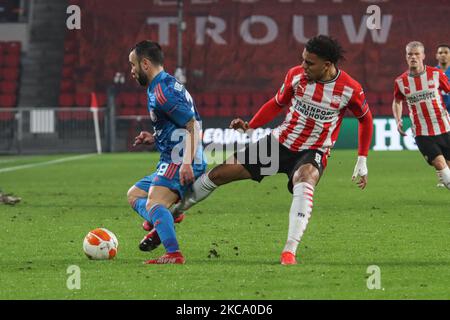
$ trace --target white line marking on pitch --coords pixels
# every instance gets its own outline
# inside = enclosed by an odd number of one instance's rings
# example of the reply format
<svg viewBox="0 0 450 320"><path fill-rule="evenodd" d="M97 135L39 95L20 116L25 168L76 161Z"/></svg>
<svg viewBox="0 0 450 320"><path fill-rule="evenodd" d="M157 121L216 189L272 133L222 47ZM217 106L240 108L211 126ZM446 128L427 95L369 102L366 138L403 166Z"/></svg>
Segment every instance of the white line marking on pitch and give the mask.
<svg viewBox="0 0 450 320"><path fill-rule="evenodd" d="M78 160L94 156L97 154L83 154L85 155L80 155L71 157L67 157L59 159L44 162L36 163L29 164L12 167L11 167L0 169L0 173L9 172L23 169L32 168L40 166L50 165L53 164L62 163L64 162Z"/></svg>

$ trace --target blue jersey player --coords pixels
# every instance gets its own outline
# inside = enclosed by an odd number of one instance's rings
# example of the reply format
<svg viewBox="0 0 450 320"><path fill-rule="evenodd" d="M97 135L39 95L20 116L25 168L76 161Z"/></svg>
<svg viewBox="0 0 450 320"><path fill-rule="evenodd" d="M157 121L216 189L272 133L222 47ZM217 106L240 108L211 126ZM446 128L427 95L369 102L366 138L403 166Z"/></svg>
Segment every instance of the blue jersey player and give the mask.
<svg viewBox="0 0 450 320"><path fill-rule="evenodd" d="M450 45L446 44L441 44L437 46L437 49L436 58L438 62L437 68L442 69L442 70L445 74L450 82ZM448 111L450 112L450 94L443 94L444 103L445 103Z"/></svg>
<svg viewBox="0 0 450 320"><path fill-rule="evenodd" d="M174 225L176 221L169 210L171 206L181 199L191 186L193 181L205 172L206 166L200 139L200 118L195 108L193 100L188 92L175 78L164 71L163 66L163 53L158 43L150 41L142 41L136 45L130 53L129 58L132 77L142 86L147 86L148 104L148 109L154 129L154 134L144 131L135 138L135 144L156 144L156 148L160 153L160 159L154 173L143 178L130 188L127 194L128 200L133 209L146 220L146 225L153 228L140 244L140 250L149 251L162 243L167 253L160 258L146 261L147 264L161 264L172 263L181 264L186 261L180 251L176 237Z"/></svg>
<svg viewBox="0 0 450 320"><path fill-rule="evenodd" d="M437 68L442 69L447 78L449 83L450 83L450 45L446 44L439 44L437 47L436 58L438 62ZM448 112L450 113L450 95L449 93L441 92L445 104ZM441 180L439 174L438 176L438 182L437 187L445 187Z"/></svg>

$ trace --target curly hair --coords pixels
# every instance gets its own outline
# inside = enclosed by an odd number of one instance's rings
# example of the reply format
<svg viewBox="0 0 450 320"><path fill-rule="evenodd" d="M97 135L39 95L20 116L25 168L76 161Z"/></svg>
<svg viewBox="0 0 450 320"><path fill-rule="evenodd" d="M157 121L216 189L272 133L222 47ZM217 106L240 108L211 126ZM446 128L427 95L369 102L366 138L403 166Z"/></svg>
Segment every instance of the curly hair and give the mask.
<svg viewBox="0 0 450 320"><path fill-rule="evenodd" d="M341 46L337 41L337 40L325 35L319 35L312 38L306 43L305 48L309 52L315 54L321 58L331 62L334 64L342 60L345 60L344 55L345 52Z"/></svg>

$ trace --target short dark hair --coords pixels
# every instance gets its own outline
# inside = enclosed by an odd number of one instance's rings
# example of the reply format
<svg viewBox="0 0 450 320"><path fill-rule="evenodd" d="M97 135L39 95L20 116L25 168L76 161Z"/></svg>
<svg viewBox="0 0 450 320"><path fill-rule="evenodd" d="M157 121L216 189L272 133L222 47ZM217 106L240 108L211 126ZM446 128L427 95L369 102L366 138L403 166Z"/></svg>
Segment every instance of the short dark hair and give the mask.
<svg viewBox="0 0 450 320"><path fill-rule="evenodd" d="M144 58L146 58L150 60L153 64L160 65L162 66L164 62L164 55L161 46L156 42L148 40L144 40L136 44L134 48L133 47L131 51L135 50L135 52L139 62Z"/></svg>
<svg viewBox="0 0 450 320"><path fill-rule="evenodd" d="M334 64L341 60L345 60L343 55L345 52L339 43L334 39L328 36L323 35L319 35L312 38L306 43L305 48L309 52L315 54L321 58L331 62Z"/></svg>
<svg viewBox="0 0 450 320"><path fill-rule="evenodd" d="M446 48L450 49L450 45L448 44L440 44L435 48L438 49L442 47L446 47Z"/></svg>

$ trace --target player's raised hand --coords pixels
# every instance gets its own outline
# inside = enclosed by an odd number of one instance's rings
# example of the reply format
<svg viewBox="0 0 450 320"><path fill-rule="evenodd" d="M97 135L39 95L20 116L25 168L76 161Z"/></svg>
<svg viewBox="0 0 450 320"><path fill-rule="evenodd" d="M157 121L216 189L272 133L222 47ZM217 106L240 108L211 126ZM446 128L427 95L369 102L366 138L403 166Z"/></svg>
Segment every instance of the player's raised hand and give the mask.
<svg viewBox="0 0 450 320"><path fill-rule="evenodd" d="M399 133L403 136L406 136L406 134L403 129L403 124L402 120L401 120L397 122L397 129Z"/></svg>
<svg viewBox="0 0 450 320"><path fill-rule="evenodd" d="M181 185L186 185L191 183L194 182L195 179L193 170L192 165L188 164L182 164L179 171L180 181Z"/></svg>
<svg viewBox="0 0 450 320"><path fill-rule="evenodd" d="M355 179L360 178L357 182L358 187L362 189L366 187L368 179L367 180L368 175L368 171L366 162L367 158L364 156L358 156L358 159L356 164L354 170L352 177L352 181L355 181Z"/></svg>
<svg viewBox="0 0 450 320"><path fill-rule="evenodd" d="M235 118L237 119L232 120L229 127L235 130L247 131L249 128L248 122L245 121L239 118Z"/></svg>
<svg viewBox="0 0 450 320"><path fill-rule="evenodd" d="M155 141L154 136L150 133L146 131L141 131L139 135L134 138L134 142L133 147L134 147L140 144L144 144L149 145L154 143Z"/></svg>

